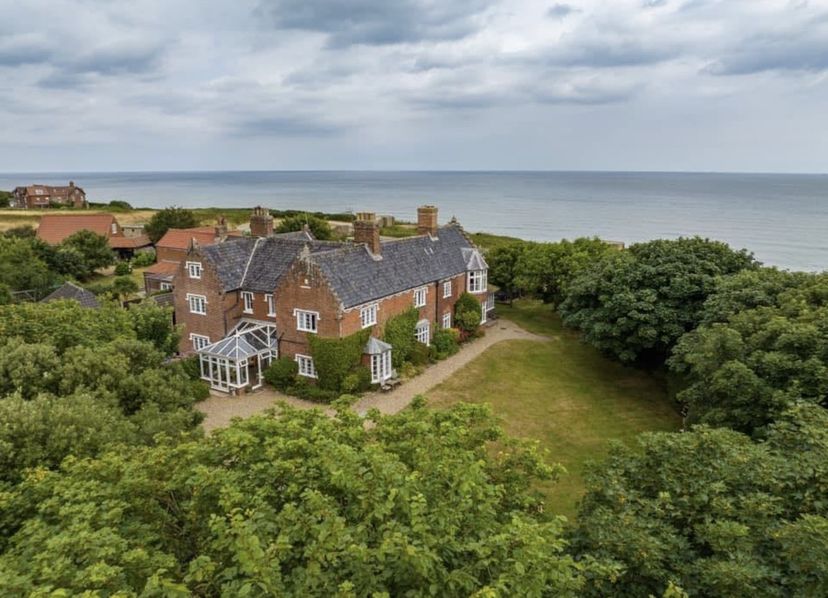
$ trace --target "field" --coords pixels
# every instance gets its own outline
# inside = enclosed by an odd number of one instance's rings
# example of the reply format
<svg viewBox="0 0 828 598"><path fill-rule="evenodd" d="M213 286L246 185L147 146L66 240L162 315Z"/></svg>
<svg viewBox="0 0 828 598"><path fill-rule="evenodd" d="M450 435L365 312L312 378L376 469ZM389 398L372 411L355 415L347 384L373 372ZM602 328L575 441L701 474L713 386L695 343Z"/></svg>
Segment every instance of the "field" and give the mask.
<svg viewBox="0 0 828 598"><path fill-rule="evenodd" d="M665 383L651 374L613 362L579 340L577 333L562 328L559 318L548 306L535 302L521 302L513 306L498 305L499 316L512 320L526 329L550 337L549 342L511 341L493 346L483 355L427 394L430 404L438 408L459 401L488 403L503 422L504 428L510 435L537 440L548 453L548 461L563 464L568 473L557 482L543 485L549 511L572 517L584 488L582 474L587 463L604 455L609 441L614 439L629 443L639 432L651 430L676 430L680 425L680 418L670 402Z"/></svg>

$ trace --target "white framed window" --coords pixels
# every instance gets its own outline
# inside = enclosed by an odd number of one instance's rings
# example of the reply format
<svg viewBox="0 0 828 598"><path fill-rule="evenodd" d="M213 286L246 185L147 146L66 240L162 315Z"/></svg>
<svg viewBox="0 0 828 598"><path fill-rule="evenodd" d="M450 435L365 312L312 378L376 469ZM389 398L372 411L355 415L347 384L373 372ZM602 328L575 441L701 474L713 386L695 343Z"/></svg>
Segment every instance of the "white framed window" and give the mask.
<svg viewBox="0 0 828 598"><path fill-rule="evenodd" d="M426 306L427 296L427 287L422 287L414 290L414 307L418 308Z"/></svg>
<svg viewBox="0 0 828 598"><path fill-rule="evenodd" d="M391 350L378 354L371 355L371 381L375 384L381 383L392 377L392 373Z"/></svg>
<svg viewBox="0 0 828 598"><path fill-rule="evenodd" d="M199 262L191 262L187 261L186 264L187 269L189 278L200 279L202 275L202 264Z"/></svg>
<svg viewBox="0 0 828 598"><path fill-rule="evenodd" d="M254 296L252 292L246 292L242 291L243 309L244 313L253 313L253 304Z"/></svg>
<svg viewBox="0 0 828 598"><path fill-rule="evenodd" d="M296 354L295 359L298 365L298 374L305 377L317 378L317 375L313 360L310 356Z"/></svg>
<svg viewBox="0 0 828 598"><path fill-rule="evenodd" d="M191 341L194 350L199 351L206 347L210 344L210 340L208 336L201 335L195 334L190 334L189 337Z"/></svg>
<svg viewBox="0 0 828 598"><path fill-rule="evenodd" d="M112 224L111 222L111 232L113 235L117 234L117 225L114 221Z"/></svg>
<svg viewBox="0 0 828 598"><path fill-rule="evenodd" d="M448 313L443 314L442 319L442 328L447 329L451 328L451 322L452 316L450 312Z"/></svg>
<svg viewBox="0 0 828 598"><path fill-rule="evenodd" d="M362 328L366 328L375 325L377 321L378 304L375 303L364 307L360 311L360 319Z"/></svg>
<svg viewBox="0 0 828 598"><path fill-rule="evenodd" d="M418 342L428 345L430 342L430 324L428 320L422 320L417 324L415 336Z"/></svg>
<svg viewBox="0 0 828 598"><path fill-rule="evenodd" d="M189 304L190 313L201 315L206 315L206 309L207 301L205 295L187 294L187 300Z"/></svg>
<svg viewBox="0 0 828 598"><path fill-rule="evenodd" d="M452 282L453 281L449 280L443 283L443 298L447 298L451 297L452 293Z"/></svg>
<svg viewBox="0 0 828 598"><path fill-rule="evenodd" d="M265 300L267 304L267 315L270 317L275 317L276 313L274 295L272 294L265 294Z"/></svg>
<svg viewBox="0 0 828 598"><path fill-rule="evenodd" d="M295 309L294 312L297 322L297 330L312 333L316 333L317 331L319 316L318 312Z"/></svg>
<svg viewBox="0 0 828 598"><path fill-rule="evenodd" d="M486 270L476 270L468 272L468 291L471 293L479 293L487 291L487 274Z"/></svg>
<svg viewBox="0 0 828 598"><path fill-rule="evenodd" d="M171 290L174 288L173 287L172 283L168 282L160 282L160 290L165 291Z"/></svg>

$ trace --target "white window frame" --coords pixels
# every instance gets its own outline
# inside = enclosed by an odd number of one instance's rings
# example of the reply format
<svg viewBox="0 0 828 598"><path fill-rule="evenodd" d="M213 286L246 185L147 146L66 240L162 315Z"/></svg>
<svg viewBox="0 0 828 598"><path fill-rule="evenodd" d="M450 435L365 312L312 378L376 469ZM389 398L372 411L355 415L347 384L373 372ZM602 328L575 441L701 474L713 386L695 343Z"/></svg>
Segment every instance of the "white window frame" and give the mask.
<svg viewBox="0 0 828 598"><path fill-rule="evenodd" d="M207 315L207 299L205 295L193 294L188 293L186 297L188 304L190 313L198 315ZM203 311L198 311L194 309L194 305L193 301L200 301L202 303Z"/></svg>
<svg viewBox="0 0 828 598"><path fill-rule="evenodd" d="M202 276L203 268L201 263L197 262L187 261L186 265L188 273L188 277L192 279L200 279Z"/></svg>
<svg viewBox="0 0 828 598"><path fill-rule="evenodd" d="M298 375L315 379L318 377L312 357L306 355L296 354L295 359L298 365Z"/></svg>
<svg viewBox="0 0 828 598"><path fill-rule="evenodd" d="M378 303L373 303L360 309L360 316L361 328L367 328L376 325L378 312Z"/></svg>
<svg viewBox="0 0 828 598"><path fill-rule="evenodd" d="M265 300L267 304L267 315L270 317L276 317L276 309L275 302L273 294L265 294Z"/></svg>
<svg viewBox="0 0 828 598"><path fill-rule="evenodd" d="M450 298L452 294L452 282L453 281L450 280L443 282L443 298Z"/></svg>
<svg viewBox="0 0 828 598"><path fill-rule="evenodd" d="M418 323L415 332L415 336L417 341L423 344L428 345L430 344L430 322L427 320Z"/></svg>
<svg viewBox="0 0 828 598"><path fill-rule="evenodd" d="M467 273L467 288L470 293L481 293L487 291L487 270L472 270Z"/></svg>
<svg viewBox="0 0 828 598"><path fill-rule="evenodd" d="M371 355L371 380L373 384L380 384L389 379L393 376L391 356L391 351L389 350L381 353Z"/></svg>
<svg viewBox="0 0 828 598"><path fill-rule="evenodd" d="M414 290L414 307L417 308L425 307L427 303L427 295L428 287L421 287Z"/></svg>
<svg viewBox="0 0 828 598"><path fill-rule="evenodd" d="M319 312L299 309L295 309L294 312L296 319L297 331L312 333L316 334L318 331L318 323L320 319Z"/></svg>
<svg viewBox="0 0 828 598"><path fill-rule="evenodd" d="M446 313L442 315L442 325L443 329L447 329L451 328L452 322L451 323L452 317L451 311Z"/></svg>
<svg viewBox="0 0 828 598"><path fill-rule="evenodd" d="M210 344L210 339L208 336L191 333L189 336L191 342L194 350L198 351L202 349Z"/></svg>
<svg viewBox="0 0 828 598"><path fill-rule="evenodd" d="M250 314L254 313L253 303L254 301L254 295L252 292L242 291L243 311L245 313Z"/></svg>
<svg viewBox="0 0 828 598"><path fill-rule="evenodd" d="M173 289L173 284L170 282L160 282L159 288L163 291L168 291Z"/></svg>

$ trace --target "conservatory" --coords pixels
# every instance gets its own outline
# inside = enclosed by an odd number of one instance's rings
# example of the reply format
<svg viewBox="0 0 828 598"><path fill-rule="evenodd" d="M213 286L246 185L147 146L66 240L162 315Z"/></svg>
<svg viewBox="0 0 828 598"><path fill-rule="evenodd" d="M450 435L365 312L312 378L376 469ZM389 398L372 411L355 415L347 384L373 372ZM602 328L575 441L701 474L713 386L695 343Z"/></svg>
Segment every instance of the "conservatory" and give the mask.
<svg viewBox="0 0 828 598"><path fill-rule="evenodd" d="M224 338L199 350L201 378L209 383L212 389L236 394L239 390L249 388L254 391L262 386L264 371L278 355L276 329L273 323L244 319Z"/></svg>

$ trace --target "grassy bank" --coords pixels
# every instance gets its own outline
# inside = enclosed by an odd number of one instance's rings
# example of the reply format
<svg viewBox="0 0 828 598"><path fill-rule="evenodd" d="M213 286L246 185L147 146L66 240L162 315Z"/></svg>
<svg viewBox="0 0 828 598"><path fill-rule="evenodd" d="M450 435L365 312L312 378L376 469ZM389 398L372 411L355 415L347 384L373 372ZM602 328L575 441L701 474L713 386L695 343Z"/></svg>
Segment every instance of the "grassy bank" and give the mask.
<svg viewBox="0 0 828 598"><path fill-rule="evenodd" d="M678 430L680 419L668 399L666 385L654 375L612 362L579 340L577 333L562 328L559 318L548 306L535 302L518 302L514 307L498 306L501 317L508 318L530 331L550 337L548 342L510 341L496 345L427 395L431 404L437 408L461 401L488 403L503 421L506 431L512 435L537 440L542 448L548 451L548 461L561 463L569 471L559 482L543 486L550 512L574 516L576 503L584 489L582 474L586 463L604 455L609 440L630 441L643 430Z"/></svg>

